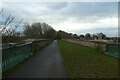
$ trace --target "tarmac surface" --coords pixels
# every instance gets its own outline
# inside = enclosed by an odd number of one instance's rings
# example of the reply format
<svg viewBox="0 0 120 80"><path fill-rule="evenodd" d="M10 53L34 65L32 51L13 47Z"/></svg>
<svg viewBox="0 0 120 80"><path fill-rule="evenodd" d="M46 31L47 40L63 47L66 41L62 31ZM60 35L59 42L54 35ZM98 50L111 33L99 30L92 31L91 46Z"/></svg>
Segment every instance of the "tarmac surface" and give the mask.
<svg viewBox="0 0 120 80"><path fill-rule="evenodd" d="M8 76L6 77L9 78L67 78L66 70L65 70L61 54L60 53L59 48L57 42L57 40L54 41L50 44L47 46L34 57L29 60L26 64L24 64L18 68L18 69Z"/></svg>

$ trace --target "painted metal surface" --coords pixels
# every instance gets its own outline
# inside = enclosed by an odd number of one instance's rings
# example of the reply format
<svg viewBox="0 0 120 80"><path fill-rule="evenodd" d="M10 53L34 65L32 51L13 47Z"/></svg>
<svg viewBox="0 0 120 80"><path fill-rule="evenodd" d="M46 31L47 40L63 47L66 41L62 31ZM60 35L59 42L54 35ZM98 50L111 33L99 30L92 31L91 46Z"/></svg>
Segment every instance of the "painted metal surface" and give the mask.
<svg viewBox="0 0 120 80"><path fill-rule="evenodd" d="M2 71L5 71L10 68L14 66L25 59L26 58L30 55L31 55L32 51L32 44L30 43L31 44L27 44L16 46L9 48L2 49Z"/></svg>
<svg viewBox="0 0 120 80"><path fill-rule="evenodd" d="M120 58L120 45L116 44L107 44L106 49L106 54L112 56L116 58Z"/></svg>

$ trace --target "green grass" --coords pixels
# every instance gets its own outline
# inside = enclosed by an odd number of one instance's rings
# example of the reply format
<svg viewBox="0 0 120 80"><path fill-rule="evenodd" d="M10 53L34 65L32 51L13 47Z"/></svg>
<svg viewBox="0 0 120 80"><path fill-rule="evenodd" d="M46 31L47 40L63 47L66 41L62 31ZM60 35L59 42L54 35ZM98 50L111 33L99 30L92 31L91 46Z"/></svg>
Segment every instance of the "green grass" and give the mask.
<svg viewBox="0 0 120 80"><path fill-rule="evenodd" d="M65 41L60 40L62 41L58 41L59 46L63 59L66 70L68 74L69 79L70 78L117 78L118 76L118 60L110 56L106 55L105 54L105 53L101 51L96 51L98 50L89 47L83 46L79 44L72 43Z"/></svg>

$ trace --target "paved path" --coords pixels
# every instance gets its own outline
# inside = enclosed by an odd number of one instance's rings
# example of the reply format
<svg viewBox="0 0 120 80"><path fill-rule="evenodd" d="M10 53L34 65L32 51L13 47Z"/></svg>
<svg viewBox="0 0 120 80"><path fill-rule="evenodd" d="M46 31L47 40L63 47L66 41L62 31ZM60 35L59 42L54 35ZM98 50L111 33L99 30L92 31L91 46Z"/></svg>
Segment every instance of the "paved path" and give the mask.
<svg viewBox="0 0 120 80"><path fill-rule="evenodd" d="M63 62L62 59L58 46L57 41L53 41L53 42L42 50L38 55L34 57L30 60L29 59L28 63L22 65L18 70L14 72L10 75L9 74L8 78L65 78L67 77L66 72L64 68Z"/></svg>

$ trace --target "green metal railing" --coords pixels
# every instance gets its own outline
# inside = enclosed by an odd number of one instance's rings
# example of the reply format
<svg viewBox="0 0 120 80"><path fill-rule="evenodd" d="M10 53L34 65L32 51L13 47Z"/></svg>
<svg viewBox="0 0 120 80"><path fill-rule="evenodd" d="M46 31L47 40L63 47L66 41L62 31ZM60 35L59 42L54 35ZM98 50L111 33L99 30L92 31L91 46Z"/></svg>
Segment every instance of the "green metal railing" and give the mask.
<svg viewBox="0 0 120 80"><path fill-rule="evenodd" d="M116 58L120 58L120 45L116 44L107 44L106 49L106 54L112 56Z"/></svg>
<svg viewBox="0 0 120 80"><path fill-rule="evenodd" d="M33 53L36 49L37 48L43 47L44 46L51 42L50 40L35 40L37 41L33 41L29 43L27 41L27 45L26 43L19 45L14 46L7 48L3 48L2 51L2 70L0 68L0 73L1 71L3 72L11 68L17 64L22 61L26 58L27 58L31 55L33 54Z"/></svg>
<svg viewBox="0 0 120 80"><path fill-rule="evenodd" d="M32 44L30 43L28 44L26 44L12 47L8 48L2 49L2 70L3 72L10 68L14 66L25 59L25 58L30 57L28 56L32 54Z"/></svg>

